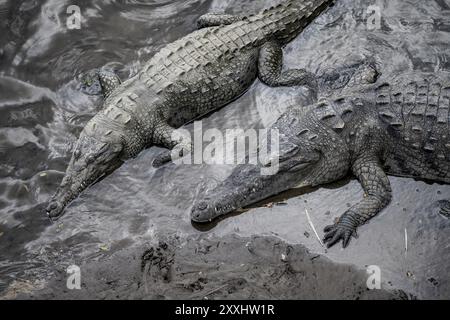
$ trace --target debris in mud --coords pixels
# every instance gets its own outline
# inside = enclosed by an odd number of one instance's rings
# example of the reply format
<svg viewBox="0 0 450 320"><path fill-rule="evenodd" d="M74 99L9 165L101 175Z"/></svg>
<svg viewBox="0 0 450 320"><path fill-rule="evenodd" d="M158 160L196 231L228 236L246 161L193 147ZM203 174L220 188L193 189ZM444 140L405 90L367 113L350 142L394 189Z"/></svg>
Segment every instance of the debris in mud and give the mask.
<svg viewBox="0 0 450 320"><path fill-rule="evenodd" d="M207 283L207 279L203 278L204 277L200 277L194 281L183 285L184 288L192 291L193 292L198 291L203 289L205 284Z"/></svg>
<svg viewBox="0 0 450 320"><path fill-rule="evenodd" d="M406 227L404 230L404 234L405 248L405 255L407 255L408 249L408 235Z"/></svg>
<svg viewBox="0 0 450 320"><path fill-rule="evenodd" d="M439 205L440 209L439 213L443 216L447 218L450 218L450 201L446 200L441 200L440 202L439 200Z"/></svg>
<svg viewBox="0 0 450 320"><path fill-rule="evenodd" d="M44 286L44 282L39 280L34 281L34 282L27 280L14 280L4 292L0 296L0 300L9 300L16 299L18 294L22 294L24 293L28 294L32 294L33 291L42 289Z"/></svg>
<svg viewBox="0 0 450 320"><path fill-rule="evenodd" d="M101 251L109 251L109 249L108 245L104 244L105 245L100 245L99 248Z"/></svg>
<svg viewBox="0 0 450 320"><path fill-rule="evenodd" d="M58 223L56 230L57 232L61 232L64 226L61 222L59 225Z"/></svg>
<svg viewBox="0 0 450 320"><path fill-rule="evenodd" d="M211 245L200 245L199 247L195 249L195 253L205 254L209 253L210 249L211 249Z"/></svg>
<svg viewBox="0 0 450 320"><path fill-rule="evenodd" d="M318 241L323 248L324 245L316 230L316 229L312 221L307 209L305 207L305 213L307 217L308 223L309 223L311 228L315 235L318 240Z"/></svg>
<svg viewBox="0 0 450 320"><path fill-rule="evenodd" d="M204 299L208 299L208 295L209 296L219 291L228 287L228 284L224 284L226 285L223 285L215 289L211 290L204 295ZM229 293L231 292L229 291L228 291Z"/></svg>
<svg viewBox="0 0 450 320"><path fill-rule="evenodd" d="M290 245L274 237L255 236L250 238L242 238L235 235L218 238L211 238L207 235L195 235L182 240L176 239L165 240L151 246L142 254L142 247L129 248L114 253L107 258L99 261L90 261L83 265L83 286L81 290L65 290L66 274L60 273L61 279L54 279L43 290L22 296L26 298L69 299L248 299L403 299L409 297L404 292L395 290L368 290L366 286L367 276L365 270L360 270L348 265L334 263L323 256L309 253L307 249L300 245ZM199 249L204 253L199 255Z"/></svg>
<svg viewBox="0 0 450 320"><path fill-rule="evenodd" d="M269 203L264 206L264 207L268 208L272 208L274 205L274 203L272 202Z"/></svg>
<svg viewBox="0 0 450 320"><path fill-rule="evenodd" d="M312 261L315 259L319 258L320 256L321 255L316 255L312 257L309 259Z"/></svg>

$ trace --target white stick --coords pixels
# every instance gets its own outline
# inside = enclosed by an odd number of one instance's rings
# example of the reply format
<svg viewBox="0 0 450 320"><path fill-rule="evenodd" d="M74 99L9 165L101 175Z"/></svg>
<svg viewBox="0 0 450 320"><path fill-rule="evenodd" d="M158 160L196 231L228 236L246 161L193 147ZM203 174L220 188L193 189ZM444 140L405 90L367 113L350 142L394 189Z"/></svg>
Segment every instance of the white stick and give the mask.
<svg viewBox="0 0 450 320"><path fill-rule="evenodd" d="M309 214L306 208L305 207L305 211L307 218L307 219L311 227L311 228L316 236L318 240L322 247L324 246L324 245L319 236L313 224Z"/></svg>
<svg viewBox="0 0 450 320"><path fill-rule="evenodd" d="M405 256L407 255L408 247L408 237L407 230L405 227L404 231L405 241Z"/></svg>

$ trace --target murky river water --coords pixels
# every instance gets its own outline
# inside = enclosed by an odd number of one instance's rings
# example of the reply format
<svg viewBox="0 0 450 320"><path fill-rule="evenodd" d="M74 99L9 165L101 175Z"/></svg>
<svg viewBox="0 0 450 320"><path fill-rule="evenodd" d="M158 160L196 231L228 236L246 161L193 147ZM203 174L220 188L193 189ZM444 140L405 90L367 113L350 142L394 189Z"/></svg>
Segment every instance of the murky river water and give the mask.
<svg viewBox="0 0 450 320"><path fill-rule="evenodd" d="M207 231L211 237L235 233L244 236L259 234L275 235L289 242L303 244L313 251L324 254L334 261L350 263L362 268L368 265L379 265L384 283L410 292L421 298L450 298L450 220L438 214L438 200L450 199L450 186L419 182L408 179L391 178L394 194L393 203L369 224L360 228L360 237L345 250L336 247L326 252L315 238L305 215L307 209L318 232L363 196L359 184L352 180L333 186L283 195L286 204L252 209L240 215L227 218L207 230L199 230L190 224L189 213L191 205L198 196L230 173L231 166L169 166L156 170L150 164L159 150L154 148L145 151L105 179L88 190L67 209L64 218L51 225L44 212L45 203L59 184L79 131L101 105L100 97L84 95L79 89L78 74L106 64L116 69L123 79L130 77L162 46L195 29L195 19L205 12L224 11L231 13L254 12L277 2L270 0L192 0L88 1L34 0L16 1L0 0L0 292L15 279L41 278L52 272L45 267L50 260L65 263L96 257L103 248L112 251L134 244L157 241L160 235L177 234L181 236ZM287 65L321 72L366 57L375 57L384 76L412 70L433 71L450 70L450 0L388 0L340 0L334 7L320 17L285 50ZM306 90L296 88L274 89L266 87L257 81L242 98L204 120L202 126L221 129L265 127L273 122L289 102L308 103ZM68 30L66 8L71 4L80 5L82 17L81 30ZM374 4L381 10L381 25L374 30L367 26L367 9ZM405 233L409 247L405 251Z"/></svg>

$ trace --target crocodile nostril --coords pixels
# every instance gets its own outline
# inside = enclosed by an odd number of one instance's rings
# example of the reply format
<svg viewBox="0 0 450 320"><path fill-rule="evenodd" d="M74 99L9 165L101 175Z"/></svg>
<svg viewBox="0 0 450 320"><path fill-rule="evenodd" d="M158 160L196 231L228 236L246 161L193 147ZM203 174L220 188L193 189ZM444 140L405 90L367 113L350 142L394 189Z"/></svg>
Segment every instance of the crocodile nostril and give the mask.
<svg viewBox="0 0 450 320"><path fill-rule="evenodd" d="M199 203L197 207L199 210L203 210L207 209L208 206L206 202L203 202Z"/></svg>
<svg viewBox="0 0 450 320"><path fill-rule="evenodd" d="M53 210L57 208L58 206L58 204L54 202L52 203L48 206L48 210Z"/></svg>

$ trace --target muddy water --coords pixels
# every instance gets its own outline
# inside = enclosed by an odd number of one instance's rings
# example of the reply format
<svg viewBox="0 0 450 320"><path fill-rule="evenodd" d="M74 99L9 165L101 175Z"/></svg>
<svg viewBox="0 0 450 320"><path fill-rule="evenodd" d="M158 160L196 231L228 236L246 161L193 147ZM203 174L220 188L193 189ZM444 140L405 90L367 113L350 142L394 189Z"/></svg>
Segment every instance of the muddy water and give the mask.
<svg viewBox="0 0 450 320"><path fill-rule="evenodd" d="M163 45L193 30L196 18L205 12L224 11L231 13L253 12L277 2L272 0L256 1L221 0L145 1L14 1L0 0L0 223L0 292L15 280L24 279L36 284L54 272L48 263L69 264L98 259L104 251L113 252L132 245L157 242L161 236L178 235L182 238L188 235L205 233L212 238L232 234L243 236L274 235L291 243L300 244L339 263L351 263L362 269L369 265L379 265L384 286L401 288L421 298L450 298L450 221L438 214L438 200L450 199L450 187L398 178L391 178L394 195L393 203L369 224L360 228L360 237L345 250L335 247L326 251L315 237L306 217L306 209L318 233L363 196L357 181L349 180L314 190L298 190L279 196L282 203L272 206L262 206L223 220L203 230L190 224L189 211L194 200L229 174L232 166L169 166L156 170L151 167L152 160L160 150L156 148L147 150L86 192L67 209L64 217L56 223L49 222L42 209L62 178L72 147L81 128L100 106L101 98L81 93L77 77L80 73L104 65L115 68L123 79L133 76L142 64ZM285 50L287 65L302 67L315 72L323 72L342 64L374 56L384 76L412 70L433 71L450 70L450 0L420 1L397 1L340 0L336 6L320 17ZM258 128L270 125L289 103L307 103L311 99L305 89L269 89L257 81L245 96L203 121L203 128ZM66 29L66 7L75 2L82 10L81 30ZM380 29L369 30L366 23L366 9L375 3L382 10Z"/></svg>

